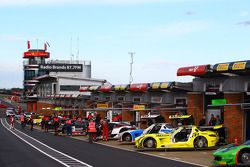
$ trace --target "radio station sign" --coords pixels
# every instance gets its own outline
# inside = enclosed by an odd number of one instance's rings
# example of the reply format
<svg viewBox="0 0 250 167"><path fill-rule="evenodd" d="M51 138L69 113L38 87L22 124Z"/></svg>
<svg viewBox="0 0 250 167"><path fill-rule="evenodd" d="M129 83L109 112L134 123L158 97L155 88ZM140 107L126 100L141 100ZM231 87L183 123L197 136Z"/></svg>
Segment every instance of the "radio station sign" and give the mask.
<svg viewBox="0 0 250 167"><path fill-rule="evenodd" d="M82 64L42 64L40 65L39 66L39 70L53 72L82 72L83 70Z"/></svg>

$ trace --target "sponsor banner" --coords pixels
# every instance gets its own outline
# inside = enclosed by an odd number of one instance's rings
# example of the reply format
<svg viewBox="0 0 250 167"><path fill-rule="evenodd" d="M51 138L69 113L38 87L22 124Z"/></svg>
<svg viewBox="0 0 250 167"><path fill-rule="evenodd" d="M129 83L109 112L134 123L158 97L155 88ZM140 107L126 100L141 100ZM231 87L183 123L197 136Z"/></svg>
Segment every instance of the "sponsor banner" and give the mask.
<svg viewBox="0 0 250 167"><path fill-rule="evenodd" d="M159 89L160 87L160 83L152 83L151 85L151 89L156 90L154 89Z"/></svg>
<svg viewBox="0 0 250 167"><path fill-rule="evenodd" d="M163 89L168 89L171 85L173 83L165 82L163 84L162 82L160 88Z"/></svg>
<svg viewBox="0 0 250 167"><path fill-rule="evenodd" d="M246 66L247 62L235 62L237 63L233 63L232 68L232 70L245 70L246 68Z"/></svg>
<svg viewBox="0 0 250 167"><path fill-rule="evenodd" d="M83 71L82 66L82 64L42 64L40 65L39 66L39 70L45 71L56 72L81 72Z"/></svg>
<svg viewBox="0 0 250 167"><path fill-rule="evenodd" d="M102 103L98 104L97 103L97 108L103 108L101 109L105 108L108 108L108 104Z"/></svg>
<svg viewBox="0 0 250 167"><path fill-rule="evenodd" d="M49 58L50 57L50 53L49 52L39 51L27 51L29 52L24 52L24 58L35 57L44 57Z"/></svg>
<svg viewBox="0 0 250 167"><path fill-rule="evenodd" d="M218 64L216 68L216 71L228 71L229 69L229 63L224 63L222 64Z"/></svg>
<svg viewBox="0 0 250 167"><path fill-rule="evenodd" d="M198 65L200 66L195 66L185 67L179 68L177 72L177 76L188 76L186 75L195 76L202 76L206 74L207 73L207 69L211 66L207 65Z"/></svg>
<svg viewBox="0 0 250 167"><path fill-rule="evenodd" d="M145 105L133 105L133 110L137 110L142 111L140 110L145 110Z"/></svg>
<svg viewBox="0 0 250 167"><path fill-rule="evenodd" d="M148 84L147 83L144 83L140 84L131 84L130 87L130 91L134 91L143 92L147 91L148 87Z"/></svg>

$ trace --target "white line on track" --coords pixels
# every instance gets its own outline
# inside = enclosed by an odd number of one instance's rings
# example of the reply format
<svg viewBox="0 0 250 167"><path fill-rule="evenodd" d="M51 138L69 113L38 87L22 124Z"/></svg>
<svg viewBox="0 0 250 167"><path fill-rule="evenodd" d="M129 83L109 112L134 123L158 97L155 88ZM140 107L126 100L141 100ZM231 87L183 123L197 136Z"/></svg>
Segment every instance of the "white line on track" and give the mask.
<svg viewBox="0 0 250 167"><path fill-rule="evenodd" d="M61 161L58 159L50 155L38 148L21 137L15 133L13 132L15 131L19 131L17 132L21 133L26 136L42 145L60 154L61 154L66 157L75 161L76 161L81 164L87 167L92 167L92 166L79 160L72 157L59 151L52 148L43 143L32 137L22 132L17 129L16 129L13 131L9 129L10 128L6 126L3 122L3 118L1 118L1 123L3 126L4 127L10 132L23 141L40 152L56 161L67 167L70 167L70 165L68 165L62 161ZM4 119L6 124L9 125L6 120L7 119Z"/></svg>
<svg viewBox="0 0 250 167"><path fill-rule="evenodd" d="M207 167L209 166L194 163L185 161L175 158L169 158L159 155L149 154L151 153L140 152L133 150L128 149L115 146L107 145L109 144L95 142L95 144L103 145L105 146L114 148L123 150L127 151L134 152L141 154L152 156L164 159L175 161L184 163L192 165L194 165L202 167ZM85 140L84 140L82 141L89 142ZM78 139L81 140L83 139Z"/></svg>

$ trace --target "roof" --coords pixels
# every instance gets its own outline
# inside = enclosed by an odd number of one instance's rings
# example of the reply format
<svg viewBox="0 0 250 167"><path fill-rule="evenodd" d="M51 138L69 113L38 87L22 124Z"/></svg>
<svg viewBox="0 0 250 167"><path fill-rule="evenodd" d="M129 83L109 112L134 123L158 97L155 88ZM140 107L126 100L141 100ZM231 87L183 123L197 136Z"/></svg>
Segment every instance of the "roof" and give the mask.
<svg viewBox="0 0 250 167"><path fill-rule="evenodd" d="M182 67L177 70L177 76L190 76L201 77L228 76L235 76L250 75L250 60L244 60L242 61L228 62L222 63L218 63L214 65L208 65L210 64L204 65L193 66L187 67Z"/></svg>

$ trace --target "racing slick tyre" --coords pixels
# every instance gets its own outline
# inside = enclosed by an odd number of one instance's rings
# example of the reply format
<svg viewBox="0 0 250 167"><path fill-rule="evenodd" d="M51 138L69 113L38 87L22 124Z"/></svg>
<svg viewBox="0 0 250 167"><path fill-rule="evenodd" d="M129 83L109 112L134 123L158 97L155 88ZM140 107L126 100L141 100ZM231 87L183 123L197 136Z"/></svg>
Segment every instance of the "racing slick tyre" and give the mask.
<svg viewBox="0 0 250 167"><path fill-rule="evenodd" d="M201 136L197 137L194 141L194 148L206 148L208 145L206 138L205 138Z"/></svg>
<svg viewBox="0 0 250 167"><path fill-rule="evenodd" d="M250 165L250 150L242 150L239 155L239 160L238 158L239 163L241 163L245 165L247 164Z"/></svg>
<svg viewBox="0 0 250 167"><path fill-rule="evenodd" d="M156 141L154 139L150 138L148 139L144 142L144 147L151 148L156 148Z"/></svg>
<svg viewBox="0 0 250 167"><path fill-rule="evenodd" d="M132 138L130 134L125 134L123 137L123 141L130 142L132 141Z"/></svg>

